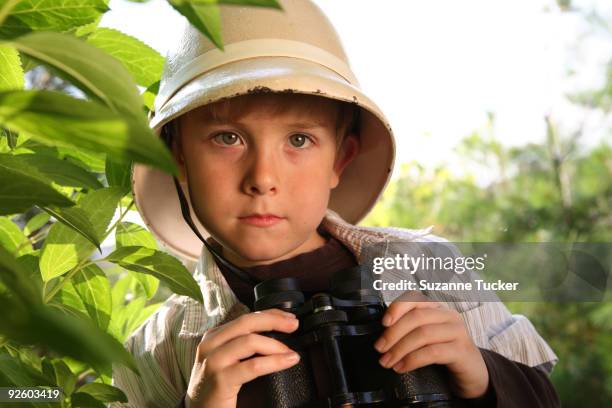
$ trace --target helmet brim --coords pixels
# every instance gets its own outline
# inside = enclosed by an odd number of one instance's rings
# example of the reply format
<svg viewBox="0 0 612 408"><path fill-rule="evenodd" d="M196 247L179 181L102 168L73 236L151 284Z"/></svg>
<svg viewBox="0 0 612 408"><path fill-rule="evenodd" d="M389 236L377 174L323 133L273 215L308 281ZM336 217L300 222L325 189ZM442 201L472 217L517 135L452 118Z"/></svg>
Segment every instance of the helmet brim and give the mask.
<svg viewBox="0 0 612 408"><path fill-rule="evenodd" d="M371 100L339 74L332 70L308 60L286 57L259 57L228 63L194 78L169 98L150 120L150 126L158 135L163 125L196 108L225 99L264 91L309 94L355 104L361 108L359 128L360 149L358 154L345 169L338 186L331 192L329 207L350 223L356 224L371 210L388 182L393 168L395 149L392 131L382 112ZM161 171L142 164L134 164L132 171L132 187L136 204L145 223L154 235L173 253L188 260L198 261L203 245L183 219L175 187L171 176ZM207 234L191 207L192 217L201 234L206 238ZM184 183L183 190L188 198L190 192Z"/></svg>

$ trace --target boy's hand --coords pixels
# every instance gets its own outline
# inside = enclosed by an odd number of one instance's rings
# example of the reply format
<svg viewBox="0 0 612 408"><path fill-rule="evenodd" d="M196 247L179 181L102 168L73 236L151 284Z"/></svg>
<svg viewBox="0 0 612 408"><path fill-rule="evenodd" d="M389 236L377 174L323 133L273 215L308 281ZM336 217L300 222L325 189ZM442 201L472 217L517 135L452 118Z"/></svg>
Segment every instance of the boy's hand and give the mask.
<svg viewBox="0 0 612 408"><path fill-rule="evenodd" d="M237 396L242 385L260 376L288 368L299 362L299 355L279 341L256 333L259 332L271 331L292 332L298 328L299 322L293 314L276 309L271 309L263 311L245 314L227 323L206 332L196 350L196 359L191 375L186 398L186 407L191 408L236 408ZM256 354L263 355L242 361L240 361Z"/></svg>
<svg viewBox="0 0 612 408"><path fill-rule="evenodd" d="M386 328L374 345L379 352L384 353L379 361L384 367L392 368L399 373L403 373L432 364L446 365L451 373L455 394L462 398L476 398L485 394L489 383L489 375L483 358L479 350L473 342L459 313L442 307L438 302L424 301L424 296L419 293L405 293L391 303L383 316L383 324Z"/></svg>

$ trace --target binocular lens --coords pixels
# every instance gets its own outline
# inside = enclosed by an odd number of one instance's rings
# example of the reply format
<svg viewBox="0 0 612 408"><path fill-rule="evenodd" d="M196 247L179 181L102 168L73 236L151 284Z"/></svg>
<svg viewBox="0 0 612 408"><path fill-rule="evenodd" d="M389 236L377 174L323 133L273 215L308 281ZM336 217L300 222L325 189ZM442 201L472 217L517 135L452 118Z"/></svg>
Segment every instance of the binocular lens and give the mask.
<svg viewBox="0 0 612 408"><path fill-rule="evenodd" d="M304 303L304 294L300 291L297 279L293 278L282 278L265 281L258 284L254 287L255 298L254 311L263 310L271 308L278 308L286 310L297 309Z"/></svg>

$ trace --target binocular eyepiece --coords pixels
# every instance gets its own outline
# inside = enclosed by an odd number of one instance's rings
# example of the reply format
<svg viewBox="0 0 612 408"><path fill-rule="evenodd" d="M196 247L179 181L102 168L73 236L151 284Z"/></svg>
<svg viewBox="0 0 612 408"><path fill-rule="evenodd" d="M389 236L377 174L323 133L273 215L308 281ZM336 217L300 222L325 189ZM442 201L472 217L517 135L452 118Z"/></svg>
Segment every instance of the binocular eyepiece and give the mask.
<svg viewBox="0 0 612 408"><path fill-rule="evenodd" d="M290 368L258 378L243 386L245 395L257 395L260 406L277 408L344 407L454 407L459 406L452 396L444 367L438 366L423 367L406 374L398 374L381 366L378 361L380 356L373 345L384 329L380 321L387 307L380 292L374 289L372 273L362 266L341 270L330 278L329 291L311 294L301 291L297 278L287 278L267 280L256 285L254 310L277 308L294 313L301 323L294 333L268 332L263 334L281 341L300 355L300 361ZM254 406L250 399L249 406Z"/></svg>

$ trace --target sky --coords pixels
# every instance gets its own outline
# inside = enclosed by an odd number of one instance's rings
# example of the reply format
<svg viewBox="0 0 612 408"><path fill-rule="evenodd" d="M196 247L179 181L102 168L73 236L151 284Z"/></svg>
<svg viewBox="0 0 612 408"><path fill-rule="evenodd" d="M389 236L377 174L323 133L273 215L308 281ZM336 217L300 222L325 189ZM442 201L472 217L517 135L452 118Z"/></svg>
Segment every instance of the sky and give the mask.
<svg viewBox="0 0 612 408"><path fill-rule="evenodd" d="M396 174L399 163L416 160L427 166L439 163L452 164L454 146L468 134L485 126L488 112L495 112L495 135L503 144L516 145L543 140L545 129L544 115L550 114L558 125L570 131L584 118L584 111L568 103L563 94L572 90L597 86L603 83L603 63L612 56L612 45L609 40L595 37L584 40L586 25L575 13L559 13L555 0L464 0L315 0L336 27L362 88L382 109L389 119L397 140ZM182 17L163 0L152 0L146 3L135 3L123 0L110 0L111 11L105 14L101 25L118 29L140 39L163 54L177 41ZM612 16L611 1L574 1L580 6L595 6ZM602 138L594 131L589 134L593 142ZM590 117L594 124L600 123L601 117ZM578 73L570 77L567 73L573 69Z"/></svg>

